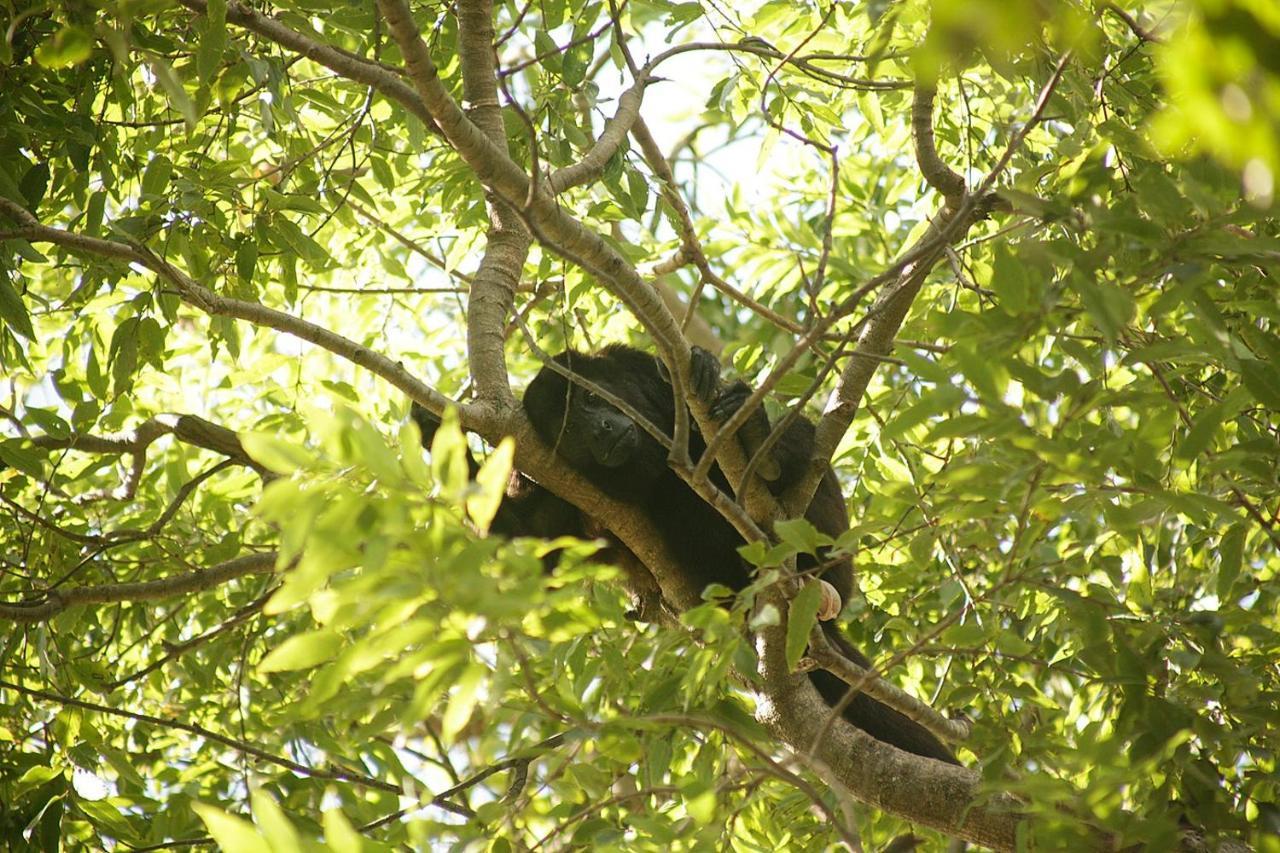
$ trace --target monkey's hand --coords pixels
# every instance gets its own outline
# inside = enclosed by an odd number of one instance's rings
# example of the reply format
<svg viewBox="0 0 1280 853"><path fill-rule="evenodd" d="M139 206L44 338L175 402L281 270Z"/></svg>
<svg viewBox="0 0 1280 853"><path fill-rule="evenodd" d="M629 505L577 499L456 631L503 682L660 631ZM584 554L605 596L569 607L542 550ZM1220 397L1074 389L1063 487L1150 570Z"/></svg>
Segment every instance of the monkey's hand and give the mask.
<svg viewBox="0 0 1280 853"><path fill-rule="evenodd" d="M712 406L720 391L720 362L714 354L698 346L691 346L690 370L692 389L696 397ZM671 384L671 376L665 364L658 358L657 364L660 375L667 383Z"/></svg>
<svg viewBox="0 0 1280 853"><path fill-rule="evenodd" d="M722 390L710 406L710 416L720 423L725 422L737 412L752 394L752 389L745 382L738 380ZM738 430L737 436L748 456L754 456L771 433L771 426L762 406L758 407ZM764 455L757 464L757 475L767 483L775 483L781 475L781 467L773 451Z"/></svg>

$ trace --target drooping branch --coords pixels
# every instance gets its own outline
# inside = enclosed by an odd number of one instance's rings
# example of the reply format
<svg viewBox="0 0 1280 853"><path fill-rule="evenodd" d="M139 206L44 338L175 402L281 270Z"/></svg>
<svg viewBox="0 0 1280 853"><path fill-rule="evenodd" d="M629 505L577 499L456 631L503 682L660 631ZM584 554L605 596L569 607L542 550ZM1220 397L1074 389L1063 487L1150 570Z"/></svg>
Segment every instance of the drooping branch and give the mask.
<svg viewBox="0 0 1280 853"><path fill-rule="evenodd" d="M198 725L125 710L97 703L27 687L7 680L0 680L0 689L8 689L28 697L56 703L63 706L79 708L102 714L129 719L164 730L181 731L284 768L303 776L344 782L391 793L400 793L400 786L344 768L329 770L310 767L263 750L245 741L234 739Z"/></svg>
<svg viewBox="0 0 1280 853"><path fill-rule="evenodd" d="M794 332L802 331L799 324L781 315L739 290L717 273L711 265L702 247L688 206L680 195L674 176L664 154L641 117L634 124L630 132L639 145L646 162L661 182L659 189L676 214L675 226L681 238L683 259L693 263L700 273L701 281L691 294L682 325L686 327L691 323L704 285L708 283L740 304L779 327Z"/></svg>

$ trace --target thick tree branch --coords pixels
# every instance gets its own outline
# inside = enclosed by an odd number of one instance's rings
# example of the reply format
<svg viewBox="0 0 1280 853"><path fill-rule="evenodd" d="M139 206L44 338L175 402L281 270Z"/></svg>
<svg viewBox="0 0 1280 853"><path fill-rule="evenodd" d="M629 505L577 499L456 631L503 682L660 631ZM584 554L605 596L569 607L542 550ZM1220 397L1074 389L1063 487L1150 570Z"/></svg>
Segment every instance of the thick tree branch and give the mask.
<svg viewBox="0 0 1280 853"><path fill-rule="evenodd" d="M998 794L980 798L980 775L974 771L917 756L877 740L850 725L838 721L820 742L814 756L829 770L828 784L849 790L856 799L923 826L999 850L1014 850L1017 823L1022 819L1016 799ZM785 626L767 626L756 635L767 702L759 707L756 715L785 742L793 744L813 743L829 711L806 676L788 672L785 655Z"/></svg>
<svg viewBox="0 0 1280 853"><path fill-rule="evenodd" d="M487 194L490 223L486 233L486 247L473 281L467 311L467 341L469 366L478 399L506 407L514 407L504 354L505 332L531 242L531 236L514 208L491 189ZM457 7L459 26L459 51L465 101L471 121L505 158L508 150L502 112L498 102L494 50L493 9L491 0L463 0Z"/></svg>
<svg viewBox="0 0 1280 853"><path fill-rule="evenodd" d="M652 337L669 371L676 399L686 399L689 385L690 356L688 344L658 294L643 281L636 268L608 243L562 209L553 195L541 186L533 186L525 172L462 113L439 78L438 72L404 0L378 0L378 5L404 57L407 70L420 95L448 139L484 186L490 188L510 204L519 206L531 230L555 252L593 274L636 315ZM677 464L687 463L687 415L683 407L677 406L672 460ZM695 413L705 428L713 429L703 407L695 403Z"/></svg>
<svg viewBox="0 0 1280 853"><path fill-rule="evenodd" d="M17 232L25 239L56 244L74 253L111 258L147 267L173 286L184 301L211 315L228 316L284 332L315 344L378 375L432 412L439 413L454 403L416 378L399 364L340 335L296 317L265 306L217 296L150 251L119 242L94 238L39 224L30 213L15 203L0 197L0 212L21 225ZM653 529L647 516L634 506L610 498L570 469L537 437L522 410L513 407L500 410L481 404L458 406L462 425L494 444L510 434L517 443L517 467L587 513L610 519L610 528L651 572L669 603L680 611L700 604L702 589L691 583Z"/></svg>

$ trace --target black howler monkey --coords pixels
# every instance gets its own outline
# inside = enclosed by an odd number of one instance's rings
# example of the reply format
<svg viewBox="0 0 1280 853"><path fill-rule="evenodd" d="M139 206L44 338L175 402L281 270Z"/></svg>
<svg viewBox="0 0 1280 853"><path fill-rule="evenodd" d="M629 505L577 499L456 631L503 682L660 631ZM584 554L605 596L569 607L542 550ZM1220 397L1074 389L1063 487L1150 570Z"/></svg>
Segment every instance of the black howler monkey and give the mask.
<svg viewBox="0 0 1280 853"><path fill-rule="evenodd" d="M642 509L671 552L697 585L717 583L738 591L751 583L750 569L736 551L745 542L733 526L683 482L667 464L667 450L633 419L584 386L575 384L548 365L537 374L524 393L523 406L537 434L579 473L606 494ZM657 357L629 347L616 344L592 355L567 350L553 359L561 368L618 398L667 436L672 435L676 411L672 388ZM573 507L521 475L513 475L521 480L505 517L496 518L492 529L511 535L562 535L598 528L594 521L576 513ZM845 709L844 718L875 738L916 754L958 764L949 750L922 726L862 692ZM813 449L814 426L804 418L795 418L760 469L771 492L778 496L802 477ZM691 371L694 392L709 404L712 416L723 422L744 403L751 390L740 382L721 389L718 363L711 353L694 347ZM834 537L848 529L847 513L835 473L828 468L805 515L817 530ZM853 589L852 565L846 560L827 560L823 576L847 600ZM808 675L826 702L835 705L849 687L832 673L817 669ZM865 668L871 664L832 623L823 624L827 637L844 655ZM767 416L760 410L739 431L748 450L770 431ZM690 433L689 454L695 462L705 450L705 441L695 427ZM712 467L711 478L724 491L730 488L719 467ZM798 570L811 570L817 565L812 555L799 555ZM425 431L432 416L417 408L414 415ZM553 516L558 527L548 530L544 516Z"/></svg>

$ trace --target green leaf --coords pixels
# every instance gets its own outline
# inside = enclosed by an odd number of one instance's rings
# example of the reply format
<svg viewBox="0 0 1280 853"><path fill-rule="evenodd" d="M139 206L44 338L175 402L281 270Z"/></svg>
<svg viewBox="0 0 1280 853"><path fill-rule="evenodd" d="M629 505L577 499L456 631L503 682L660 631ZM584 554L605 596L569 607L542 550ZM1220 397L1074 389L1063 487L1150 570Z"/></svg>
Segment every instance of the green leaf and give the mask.
<svg viewBox="0 0 1280 853"><path fill-rule="evenodd" d="M139 342L138 329L139 321L137 317L130 317L121 322L115 329L110 343L108 360L111 368L113 393L118 395L129 389L133 376L136 371L138 362L138 346Z"/></svg>
<svg viewBox="0 0 1280 853"><path fill-rule="evenodd" d="M290 671L313 668L334 658L342 645L341 637L327 628L290 637L270 652L259 664L259 670L263 672L275 672Z"/></svg>
<svg viewBox="0 0 1280 853"><path fill-rule="evenodd" d="M264 433L248 433L241 436L242 443L245 449L253 459L275 473L287 475L311 465L315 458L304 448L298 446L296 442L289 441Z"/></svg>
<svg viewBox="0 0 1280 853"><path fill-rule="evenodd" d="M1272 411L1280 411L1280 370L1275 365L1255 359L1241 359L1240 370L1246 387L1258 402Z"/></svg>
<svg viewBox="0 0 1280 853"><path fill-rule="evenodd" d="M359 853L363 850L370 849L381 849L362 837L342 812L336 809L331 809L324 812L322 818L322 825L328 848L335 853Z"/></svg>
<svg viewBox="0 0 1280 853"><path fill-rule="evenodd" d="M128 817L114 799L92 801L84 799L77 799L77 806L95 827L105 830L105 834L122 839L130 839L135 837L135 830Z"/></svg>
<svg viewBox="0 0 1280 853"><path fill-rule="evenodd" d="M23 472L33 477L43 478L45 474L41 456L24 446L26 441L18 439L0 440L0 461L5 465Z"/></svg>
<svg viewBox="0 0 1280 853"><path fill-rule="evenodd" d="M460 499L467 483L468 469L466 460L467 448L466 441L459 426L456 407L449 407L444 414L431 444L431 463L432 479L440 485L445 495L455 500Z"/></svg>
<svg viewBox="0 0 1280 853"><path fill-rule="evenodd" d="M152 57L148 63L154 74L171 107L178 112L183 119L188 133L194 132L198 118L195 106L185 89L181 81L168 63L158 57Z"/></svg>
<svg viewBox="0 0 1280 853"><path fill-rule="evenodd" d="M446 744L452 743L457 734L465 727L471 716L478 699L479 689L487 673L486 669L479 664L469 663L455 683L454 689L441 720L441 737Z"/></svg>
<svg viewBox="0 0 1280 853"><path fill-rule="evenodd" d="M832 540L828 537L818 532L811 522L804 518L779 520L775 525L774 530L781 541L798 551L811 554L816 553L819 547L831 544Z"/></svg>
<svg viewBox="0 0 1280 853"><path fill-rule="evenodd" d="M1134 298L1126 291L1114 285L1094 282L1085 271L1075 276L1070 280L1080 295L1085 308L1096 326L1109 341L1114 341L1132 318L1135 310Z"/></svg>
<svg viewBox="0 0 1280 853"><path fill-rule="evenodd" d="M197 78L203 87L211 85L220 64L227 41L226 20L226 0L209 0L205 8L204 29L196 56Z"/></svg>
<svg viewBox="0 0 1280 853"><path fill-rule="evenodd" d="M65 25L51 38L39 45L35 51L35 59L41 65L50 69L66 68L83 62L91 56L93 47L93 37L91 32L79 26Z"/></svg>
<svg viewBox="0 0 1280 853"><path fill-rule="evenodd" d="M924 423L956 408L964 401L965 395L961 389L951 385L944 385L935 389L922 393L918 401L896 416L881 432L881 437L887 441L903 437L911 430Z"/></svg>
<svg viewBox="0 0 1280 853"><path fill-rule="evenodd" d="M807 649L810 633L817 621L817 614L823 597L820 582L810 581L803 586L789 605L785 649L785 656L788 670L794 670Z"/></svg>
<svg viewBox="0 0 1280 853"><path fill-rule="evenodd" d="M235 256L235 263L237 274L244 283L248 284L253 282L259 252L257 243L251 236L245 235L237 244Z"/></svg>
<svg viewBox="0 0 1280 853"><path fill-rule="evenodd" d="M99 190L90 195L86 208L84 223L85 232L90 236L100 236L102 232L102 227L105 209L106 195L104 191Z"/></svg>
<svg viewBox="0 0 1280 853"><path fill-rule="evenodd" d="M272 848L249 821L229 814L216 807L201 803L192 803L192 809L204 823L209 833L221 849L238 851L236 853L272 853Z"/></svg>
<svg viewBox="0 0 1280 853"><path fill-rule="evenodd" d="M24 175L19 185L20 190L25 200L28 210L34 211L44 198L47 191L50 177L50 170L47 162L39 162L30 167Z"/></svg>
<svg viewBox="0 0 1280 853"><path fill-rule="evenodd" d="M514 442L510 437L505 437L483 463L475 478L476 487L467 495L466 510L482 536L487 534L491 523L504 497L512 468L515 447Z"/></svg>
<svg viewBox="0 0 1280 853"><path fill-rule="evenodd" d="M996 251L991 282L992 288L1000 298L1000 305L1008 313L1015 316L1024 312L1030 307L1033 290L1033 285L1029 278L1032 270L1030 266L1016 257L1008 247L1002 245Z"/></svg>
<svg viewBox="0 0 1280 853"><path fill-rule="evenodd" d="M1212 406L1199 414L1192 422L1184 438L1177 446L1177 457L1186 461L1193 461L1210 446L1228 411L1228 407L1225 403Z"/></svg>
<svg viewBox="0 0 1280 853"><path fill-rule="evenodd" d="M295 222L283 216L277 216L272 222L274 234L280 238L279 242L283 248L292 250L297 257L315 268L321 266L331 258L327 251L311 237L302 231Z"/></svg>
<svg viewBox="0 0 1280 853"><path fill-rule="evenodd" d="M35 338L35 333L28 313L23 301L10 282L8 274L0 267L0 318L15 332L30 340Z"/></svg>
<svg viewBox="0 0 1280 853"><path fill-rule="evenodd" d="M260 789L255 789L251 795L251 807L255 822L274 853L303 853L304 849L301 837L271 795Z"/></svg>
<svg viewBox="0 0 1280 853"><path fill-rule="evenodd" d="M141 181L141 189L143 194L158 197L162 197L167 189L173 170L172 164L169 158L163 155L157 155L152 157L143 174Z"/></svg>
<svg viewBox="0 0 1280 853"><path fill-rule="evenodd" d="M55 779L62 777L65 771L61 768L39 765L28 768L13 784L12 796L19 798Z"/></svg>
<svg viewBox="0 0 1280 853"><path fill-rule="evenodd" d="M1242 521L1230 526L1219 542L1219 560L1217 586L1216 588L1219 599L1225 601L1231 599L1231 590L1240 573L1243 562L1243 552L1246 539L1247 527Z"/></svg>

